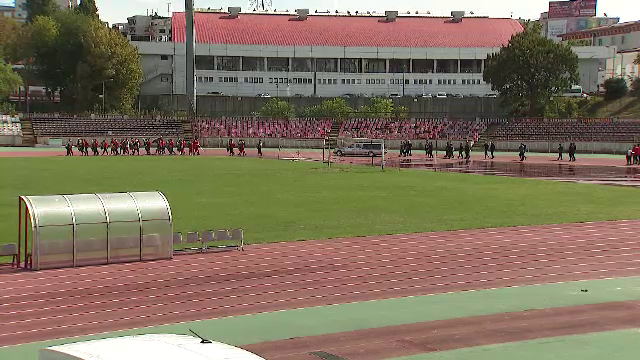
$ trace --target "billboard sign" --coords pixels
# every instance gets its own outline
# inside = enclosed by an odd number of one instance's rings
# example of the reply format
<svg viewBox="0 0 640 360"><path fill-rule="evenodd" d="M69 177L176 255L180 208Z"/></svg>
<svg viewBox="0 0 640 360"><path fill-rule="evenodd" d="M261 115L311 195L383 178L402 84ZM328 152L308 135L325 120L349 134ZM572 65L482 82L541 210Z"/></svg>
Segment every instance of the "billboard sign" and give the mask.
<svg viewBox="0 0 640 360"><path fill-rule="evenodd" d="M547 32L548 38L552 39L559 42L561 40L560 36L567 33L567 20L553 20L548 22L548 27Z"/></svg>
<svg viewBox="0 0 640 360"><path fill-rule="evenodd" d="M557 18L589 17L596 16L597 0L577 0L573 1L555 1L549 2L548 19Z"/></svg>

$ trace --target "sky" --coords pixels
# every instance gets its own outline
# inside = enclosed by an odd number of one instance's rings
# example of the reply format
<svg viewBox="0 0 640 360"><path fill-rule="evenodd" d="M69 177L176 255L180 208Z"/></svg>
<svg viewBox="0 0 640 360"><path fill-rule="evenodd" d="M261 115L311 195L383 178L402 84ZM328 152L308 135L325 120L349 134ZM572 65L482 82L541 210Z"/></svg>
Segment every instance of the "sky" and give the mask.
<svg viewBox="0 0 640 360"><path fill-rule="evenodd" d="M529 19L537 19L541 13L548 9L548 0L451 0L445 1L401 0L389 5L389 1L377 0L271 0L274 9L288 9L293 12L296 8L309 8L312 14L316 9L322 11L330 10L351 11L375 11L384 13L385 10L397 10L401 12L412 11L426 12L430 11L432 15L448 15L455 10L473 11L475 15L484 15L492 17L509 17ZM167 16L167 3L171 3L171 11L184 11L184 0L96 0L100 13L101 18L109 23L126 22L127 17L134 15L144 15L149 11L157 11L159 15ZM598 0L597 16L607 15L614 17L620 17L622 22L640 20L640 6L631 5L638 0ZM243 10L248 8L249 0L194 0L196 8L221 8L225 9L230 6L241 6ZM0 4L13 2L10 0L0 0Z"/></svg>

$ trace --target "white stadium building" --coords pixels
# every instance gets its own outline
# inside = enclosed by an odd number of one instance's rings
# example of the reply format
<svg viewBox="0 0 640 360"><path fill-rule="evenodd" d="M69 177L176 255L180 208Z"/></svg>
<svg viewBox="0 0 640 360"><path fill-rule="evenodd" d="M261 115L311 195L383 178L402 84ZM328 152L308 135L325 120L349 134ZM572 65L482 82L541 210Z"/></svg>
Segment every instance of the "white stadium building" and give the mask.
<svg viewBox="0 0 640 360"><path fill-rule="evenodd" d="M229 8L229 12L213 11L198 11L195 15L196 51L196 83L198 95L219 94L238 96L258 96L263 94L286 97L301 96L331 97L348 95L359 96L418 96L442 92L467 96L485 96L491 93L490 86L482 80L486 56L507 44L511 36L523 30L520 20L467 16L462 12L452 12L452 17L435 17L424 14L399 15L394 11L387 11L385 15L369 14L308 14L308 10L300 9L294 13L241 13L238 8ZM185 13L174 13L171 19L171 36L154 36L153 29L149 29L151 41L131 41L139 49L144 77L140 95L186 95ZM613 55L615 49L596 47L574 47L580 58L581 84L586 91L596 91L604 79L605 60Z"/></svg>

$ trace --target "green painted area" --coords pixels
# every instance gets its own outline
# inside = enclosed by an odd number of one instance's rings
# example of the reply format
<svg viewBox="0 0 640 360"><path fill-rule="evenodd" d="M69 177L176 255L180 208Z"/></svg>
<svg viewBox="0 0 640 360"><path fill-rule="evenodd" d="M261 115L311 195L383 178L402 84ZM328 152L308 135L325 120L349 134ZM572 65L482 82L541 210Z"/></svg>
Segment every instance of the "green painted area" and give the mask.
<svg viewBox="0 0 640 360"><path fill-rule="evenodd" d="M0 348L0 359L37 360L37 349L49 346L76 341L124 335L147 333L170 333L189 334L189 328L208 338L236 345L243 345L285 339L351 331L364 329L466 317L547 308L632 300L640 300L640 277L539 285L412 297L291 310L183 323L91 336L42 342L10 347ZM586 293L579 290L585 288L590 290Z"/></svg>
<svg viewBox="0 0 640 360"><path fill-rule="evenodd" d="M66 194L102 192L148 191L159 190L165 193L172 206L176 231L190 231L217 228L244 228L248 242L255 243L416 232L523 225L626 219L637 217L637 189L488 176L394 169L382 172L377 168L362 166L335 166L330 169L318 163L223 157L64 157L0 158L0 168L11 169L10 176L5 176L0 184L0 242L16 241L17 235L17 196L23 195Z"/></svg>
<svg viewBox="0 0 640 360"><path fill-rule="evenodd" d="M468 359L477 360L563 360L568 359L591 360L613 359L618 360L638 360L640 351L640 329L622 330L579 335L545 338L528 341L516 342L468 348L449 351L422 354L396 358L392 360L464 360Z"/></svg>

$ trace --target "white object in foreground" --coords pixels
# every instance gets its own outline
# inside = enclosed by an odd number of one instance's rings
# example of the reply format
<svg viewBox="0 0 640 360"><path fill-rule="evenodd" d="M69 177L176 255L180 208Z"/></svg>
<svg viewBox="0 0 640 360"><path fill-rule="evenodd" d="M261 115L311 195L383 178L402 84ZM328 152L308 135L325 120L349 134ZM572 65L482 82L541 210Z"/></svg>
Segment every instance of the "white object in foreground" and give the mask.
<svg viewBox="0 0 640 360"><path fill-rule="evenodd" d="M39 360L138 360L143 359L156 360L266 360L261 357L242 349L219 342L204 343L198 338L186 335L164 334L139 335L111 338L73 343L41 349L39 353Z"/></svg>

